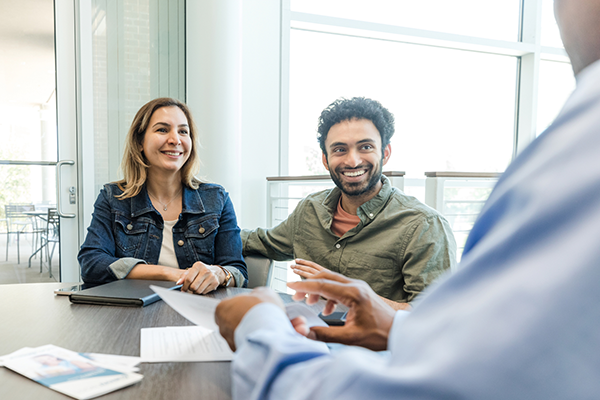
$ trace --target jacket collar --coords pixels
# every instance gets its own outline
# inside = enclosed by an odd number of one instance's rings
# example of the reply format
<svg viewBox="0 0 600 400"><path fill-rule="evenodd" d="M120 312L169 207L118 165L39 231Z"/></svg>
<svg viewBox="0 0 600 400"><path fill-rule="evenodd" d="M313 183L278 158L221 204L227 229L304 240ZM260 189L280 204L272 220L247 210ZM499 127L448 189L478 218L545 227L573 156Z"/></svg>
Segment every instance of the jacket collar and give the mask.
<svg viewBox="0 0 600 400"><path fill-rule="evenodd" d="M189 214L199 214L204 213L205 209L198 190L191 189L184 185L183 189L182 214L188 213ZM143 214L151 212L156 212L149 197L146 186L144 184L139 194L131 199L131 216L136 217Z"/></svg>

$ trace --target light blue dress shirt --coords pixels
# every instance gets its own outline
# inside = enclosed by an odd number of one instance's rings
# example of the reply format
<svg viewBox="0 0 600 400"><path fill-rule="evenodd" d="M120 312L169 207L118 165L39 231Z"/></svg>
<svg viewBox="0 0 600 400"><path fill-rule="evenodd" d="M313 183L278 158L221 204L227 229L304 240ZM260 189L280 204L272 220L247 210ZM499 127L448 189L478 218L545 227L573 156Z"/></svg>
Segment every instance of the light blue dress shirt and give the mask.
<svg viewBox="0 0 600 400"><path fill-rule="evenodd" d="M528 147L504 173L487 202L468 239L459 269L455 274L432 285L418 298L413 313L397 313L389 338L390 358L362 349L350 348L330 354L325 345L304 338L294 332L282 311L270 304L257 305L245 317L236 331L237 353L233 364L234 398L239 399L501 399L600 399L600 63L596 62L580 73L577 87L552 126Z"/></svg>

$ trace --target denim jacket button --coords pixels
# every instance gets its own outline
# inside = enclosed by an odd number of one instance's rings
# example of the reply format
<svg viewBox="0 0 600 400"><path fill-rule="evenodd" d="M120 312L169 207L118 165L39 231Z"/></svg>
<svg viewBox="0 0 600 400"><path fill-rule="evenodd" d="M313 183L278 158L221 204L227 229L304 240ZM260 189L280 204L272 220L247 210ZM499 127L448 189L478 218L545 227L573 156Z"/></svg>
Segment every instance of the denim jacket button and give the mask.
<svg viewBox="0 0 600 400"><path fill-rule="evenodd" d="M205 228L201 227L199 229L199 233L202 234L205 232Z"/></svg>
<svg viewBox="0 0 600 400"><path fill-rule="evenodd" d="M126 228L128 229L126 230L130 230L133 229L133 225L132 224L128 224Z"/></svg>
<svg viewBox="0 0 600 400"><path fill-rule="evenodd" d="M183 240L179 240L177 243L180 247L184 245L184 241Z"/></svg>

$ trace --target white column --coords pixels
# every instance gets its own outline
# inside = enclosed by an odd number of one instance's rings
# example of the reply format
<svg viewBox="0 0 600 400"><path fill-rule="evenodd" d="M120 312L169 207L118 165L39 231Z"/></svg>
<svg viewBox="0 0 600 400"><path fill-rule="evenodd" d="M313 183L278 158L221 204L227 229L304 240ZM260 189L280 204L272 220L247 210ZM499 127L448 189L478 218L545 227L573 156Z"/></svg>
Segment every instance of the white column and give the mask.
<svg viewBox="0 0 600 400"><path fill-rule="evenodd" d="M200 130L202 170L200 175L223 186L230 194L235 206L239 225L243 228L267 227L267 193L266 176L278 176L280 165L280 101L281 0L195 0L187 2L186 60L187 100Z"/></svg>
<svg viewBox="0 0 600 400"><path fill-rule="evenodd" d="M187 102L191 109L199 129L199 138L201 143L200 156L203 165L199 176L222 185L230 194L237 210L240 210L241 189L241 70L242 28L241 24L242 0L200 0L187 2L186 17L187 34L186 49Z"/></svg>
<svg viewBox="0 0 600 400"><path fill-rule="evenodd" d="M280 156L280 79L281 61L280 52L282 32L281 21L281 0L243 0L243 14L242 129L242 191L243 199L241 208L237 207L239 225L243 228L254 229L258 227L268 227L267 214L267 184L266 177L279 175L281 164L287 165L288 160Z"/></svg>

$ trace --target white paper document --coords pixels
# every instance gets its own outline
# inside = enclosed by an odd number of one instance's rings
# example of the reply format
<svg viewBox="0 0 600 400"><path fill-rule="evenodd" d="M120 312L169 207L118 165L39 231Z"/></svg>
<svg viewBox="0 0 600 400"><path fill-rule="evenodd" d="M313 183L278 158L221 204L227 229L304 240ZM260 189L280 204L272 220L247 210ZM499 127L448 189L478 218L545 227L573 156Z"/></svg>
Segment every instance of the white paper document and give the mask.
<svg viewBox="0 0 600 400"><path fill-rule="evenodd" d="M156 292L167 304L180 314L191 322L195 324L218 332L219 329L214 320L214 316L216 308L220 301L216 299L184 292L171 290L150 285L150 288ZM285 305L287 315L291 319L301 315L306 318L309 327L316 326L328 326L325 322L318 317L318 314L309 307L303 302L293 302Z"/></svg>
<svg viewBox="0 0 600 400"><path fill-rule="evenodd" d="M142 362L190 362L213 361L227 361L232 360L233 354L224 338L218 332L199 326L187 326L181 327L143 328L141 331L141 347L140 351Z"/></svg>
<svg viewBox="0 0 600 400"><path fill-rule="evenodd" d="M219 329L214 319L216 308L220 301L209 297L171 290L151 285L150 288L156 292L170 307L197 326L189 327L142 328L141 333L141 354L142 362L188 362L211 361L225 361L233 359L233 354L224 338L219 333ZM291 319L301 315L307 319L308 326L327 326L327 324L318 317L317 313L304 303L291 303L286 305L287 316Z"/></svg>
<svg viewBox="0 0 600 400"><path fill-rule="evenodd" d="M167 304L181 315L196 325L218 332L219 329L214 320L214 316L216 308L220 300L198 295L182 292L178 290L171 290L151 285L150 288L160 296Z"/></svg>

